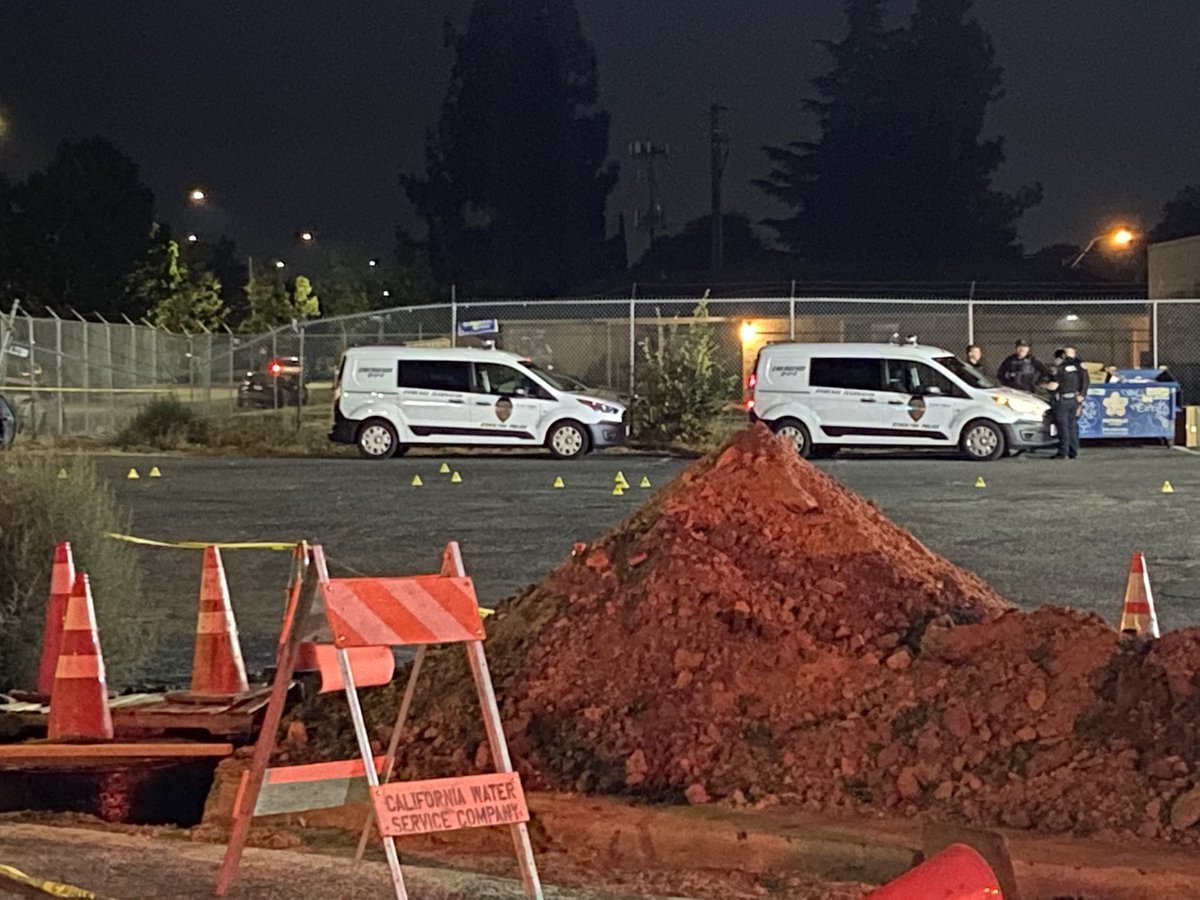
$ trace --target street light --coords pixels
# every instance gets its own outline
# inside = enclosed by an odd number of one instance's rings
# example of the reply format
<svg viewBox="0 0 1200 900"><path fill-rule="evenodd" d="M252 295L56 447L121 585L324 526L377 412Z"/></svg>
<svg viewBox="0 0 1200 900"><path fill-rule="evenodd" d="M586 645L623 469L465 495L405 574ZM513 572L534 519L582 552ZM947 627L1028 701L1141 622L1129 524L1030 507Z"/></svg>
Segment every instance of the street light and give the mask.
<svg viewBox="0 0 1200 900"><path fill-rule="evenodd" d="M304 231L299 233L299 239L304 243L311 243L314 239L314 234L310 231Z"/></svg>
<svg viewBox="0 0 1200 900"><path fill-rule="evenodd" d="M194 233L189 233L187 236L187 241L191 243L196 243L198 240L198 236Z"/></svg>
<svg viewBox="0 0 1200 900"><path fill-rule="evenodd" d="M1110 231L1093 237L1084 249L1074 259L1069 268L1073 269L1077 268L1086 255L1094 248L1097 243L1104 241L1115 250L1128 250L1137 238L1136 233L1127 227L1120 226Z"/></svg>
<svg viewBox="0 0 1200 900"><path fill-rule="evenodd" d="M205 191L199 188L195 188L190 191L189 196L190 201L194 204L203 204L207 198Z"/></svg>
<svg viewBox="0 0 1200 900"><path fill-rule="evenodd" d="M280 260L275 260L274 265L276 269L284 269L285 265L284 261Z"/></svg>
<svg viewBox="0 0 1200 900"><path fill-rule="evenodd" d="M378 259L370 259L368 262L368 266L373 268L378 265Z"/></svg>

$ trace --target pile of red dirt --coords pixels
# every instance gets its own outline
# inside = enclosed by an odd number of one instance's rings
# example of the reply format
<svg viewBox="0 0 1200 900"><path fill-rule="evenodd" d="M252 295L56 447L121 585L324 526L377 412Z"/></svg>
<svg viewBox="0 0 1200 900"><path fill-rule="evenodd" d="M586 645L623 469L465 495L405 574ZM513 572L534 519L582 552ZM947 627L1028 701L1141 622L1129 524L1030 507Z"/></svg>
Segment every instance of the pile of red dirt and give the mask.
<svg viewBox="0 0 1200 900"><path fill-rule="evenodd" d="M1194 786L1200 702L1195 676L1200 658L1200 631L1177 632L1147 646L1125 646L1100 618L1049 606L1028 615L1014 609L975 576L947 562L757 425L688 471L615 531L506 604L488 626L487 650L515 763L530 787L627 794L651 799L896 812L1055 831L1183 838L1200 818L1200 789ZM456 647L431 662L402 750L401 775L420 778L487 767L488 757L469 676ZM326 706L304 713L316 744L350 749L344 721ZM399 684L368 699L368 712L382 742L395 709Z"/></svg>

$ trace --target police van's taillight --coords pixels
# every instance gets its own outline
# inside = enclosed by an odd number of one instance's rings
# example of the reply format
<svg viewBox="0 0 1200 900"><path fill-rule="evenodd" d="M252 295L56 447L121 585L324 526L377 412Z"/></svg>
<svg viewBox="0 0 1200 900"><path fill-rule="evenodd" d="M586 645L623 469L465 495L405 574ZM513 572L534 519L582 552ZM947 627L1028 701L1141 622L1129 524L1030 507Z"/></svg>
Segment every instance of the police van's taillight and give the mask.
<svg viewBox="0 0 1200 900"><path fill-rule="evenodd" d="M746 382L748 394L745 404L746 410L752 410L755 405L755 401L754 394L757 382L757 377L756 372L752 371L747 378Z"/></svg>

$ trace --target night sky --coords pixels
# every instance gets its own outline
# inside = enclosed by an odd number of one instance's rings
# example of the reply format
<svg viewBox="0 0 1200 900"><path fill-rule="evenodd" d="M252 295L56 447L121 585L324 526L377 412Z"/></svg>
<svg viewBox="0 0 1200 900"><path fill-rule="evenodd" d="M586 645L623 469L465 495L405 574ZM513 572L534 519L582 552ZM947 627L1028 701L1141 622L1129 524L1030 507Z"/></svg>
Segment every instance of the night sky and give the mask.
<svg viewBox="0 0 1200 900"><path fill-rule="evenodd" d="M102 133L139 162L164 216L180 232L229 233L249 252L294 258L340 246L365 255L390 255L395 222L416 224L397 184L397 172L422 165L425 129L437 120L452 57L441 42L444 18L465 26L470 0L356 0L352 2L58 2L4 0L0 13L4 45L0 61L0 169L15 174L45 164L58 140ZM1029 251L1054 241L1084 243L1117 217L1152 226L1163 204L1181 185L1200 182L1200 13L1197 0L1103 3L1092 0L979 0L975 7L1007 72L1007 97L994 107L989 127L1006 136L1009 160L998 183L1006 187L1041 180L1047 200L1024 220L1021 237ZM841 37L840 0L709 0L577 0L586 33L598 50L603 103L612 116L611 154L622 162L623 183L610 204L611 224L630 203L628 141L648 138L672 148L661 192L671 229L707 210L707 106L714 97L727 105L732 151L726 175L727 209L743 209L756 218L780 212L748 180L767 174L762 144L787 142L812 129L799 101L812 93L807 79L827 68L828 58L811 40ZM213 198L208 210L187 210L184 197L191 186L202 185ZM319 247L298 249L292 236L303 228L318 233Z"/></svg>

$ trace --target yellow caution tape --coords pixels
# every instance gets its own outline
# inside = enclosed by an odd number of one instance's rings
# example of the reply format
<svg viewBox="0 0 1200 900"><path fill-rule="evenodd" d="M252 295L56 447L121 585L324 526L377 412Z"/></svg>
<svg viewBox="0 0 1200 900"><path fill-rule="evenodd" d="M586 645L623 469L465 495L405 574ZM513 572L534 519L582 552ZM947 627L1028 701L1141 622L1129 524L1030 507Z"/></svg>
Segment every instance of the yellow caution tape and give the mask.
<svg viewBox="0 0 1200 900"><path fill-rule="evenodd" d="M48 895L63 898L76 898L76 900L104 900L93 892L69 885L51 881L34 878L10 866L0 864L0 876L8 880L42 892Z"/></svg>
<svg viewBox="0 0 1200 900"><path fill-rule="evenodd" d="M106 536L112 539L145 546L176 549L192 549L203 550L212 545L223 550L257 550L290 551L296 547L298 541L284 542L251 541L243 542L189 541L162 541L116 533L106 533Z"/></svg>

